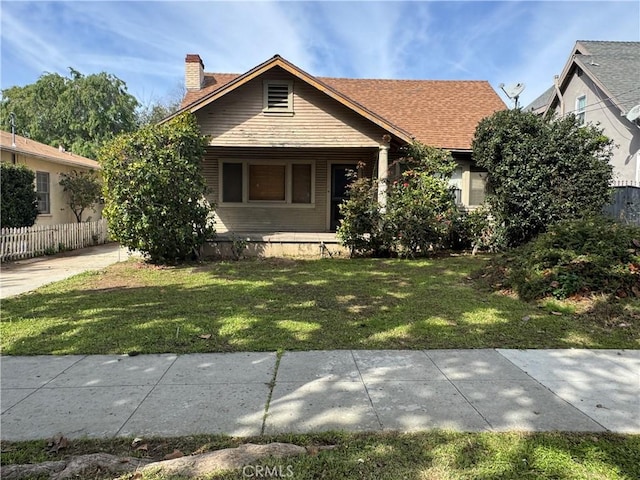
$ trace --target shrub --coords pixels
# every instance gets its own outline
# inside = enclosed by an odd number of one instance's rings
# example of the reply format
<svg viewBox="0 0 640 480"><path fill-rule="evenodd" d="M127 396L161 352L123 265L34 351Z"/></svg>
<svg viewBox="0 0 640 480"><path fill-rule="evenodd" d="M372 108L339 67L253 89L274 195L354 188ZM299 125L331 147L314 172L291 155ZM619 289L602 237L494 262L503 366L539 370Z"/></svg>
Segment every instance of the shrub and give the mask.
<svg viewBox="0 0 640 480"><path fill-rule="evenodd" d="M390 239L386 233L381 210L377 200L378 182L368 178L357 178L354 171L354 178L349 187L349 197L339 205L342 219L336 233L342 244L349 248L352 255L363 255L384 256L389 254L390 248Z"/></svg>
<svg viewBox="0 0 640 480"><path fill-rule="evenodd" d="M193 116L189 114L183 114L164 124L147 126L134 133L121 135L108 144L101 152L100 158L103 168L104 190L106 204L104 210L112 237L128 248L138 250L155 263L177 262L198 256L200 248L213 233L210 208L204 199L206 185L200 169L200 164L206 143Z"/></svg>
<svg viewBox="0 0 640 480"><path fill-rule="evenodd" d="M457 212L449 184L450 177L456 166L449 152L417 143L404 146L404 157L399 161L405 170L399 179L387 182L387 200L383 209L377 200L378 182L367 178L356 179L349 187L349 197L340 207L343 218L337 232L343 244L351 249L352 253L371 254L378 256L398 255L411 257L428 254L446 246L452 222Z"/></svg>
<svg viewBox="0 0 640 480"><path fill-rule="evenodd" d="M577 294L584 295L594 293L616 294L620 296L635 295L640 297L640 227L621 224L599 216L587 219L560 222L531 242L512 251L506 260L508 284L515 289L521 298L528 300L552 295L558 298L564 298Z"/></svg>
<svg viewBox="0 0 640 480"><path fill-rule="evenodd" d="M448 248L455 250L464 250L473 249L474 254L478 251L488 251L493 252L499 250L500 246L503 242L501 237L502 231L496 223L488 207L481 206L471 211L459 211L452 221L447 244Z"/></svg>
<svg viewBox="0 0 640 480"><path fill-rule="evenodd" d="M1 210L0 214L1 228L11 228L28 227L34 225L38 213L37 206L37 195L34 186L35 176L34 172L23 165L16 165L2 162L0 163L1 197Z"/></svg>
<svg viewBox="0 0 640 480"><path fill-rule="evenodd" d="M595 125L580 126L573 114L561 119L548 120L531 113L526 113L516 109L498 112L480 122L476 130L473 142L473 158L479 166L487 169L487 199L497 223L503 231L502 239L505 247L514 247L528 242L557 222L599 214L611 198L610 182L612 177L612 167L609 162L612 152L612 143Z"/></svg>

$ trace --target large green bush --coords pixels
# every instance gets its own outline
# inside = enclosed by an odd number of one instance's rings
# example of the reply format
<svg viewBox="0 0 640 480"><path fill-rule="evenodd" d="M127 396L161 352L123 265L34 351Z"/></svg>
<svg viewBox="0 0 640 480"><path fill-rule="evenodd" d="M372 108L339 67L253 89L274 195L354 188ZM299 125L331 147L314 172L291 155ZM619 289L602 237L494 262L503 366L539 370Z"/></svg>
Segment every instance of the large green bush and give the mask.
<svg viewBox="0 0 640 480"><path fill-rule="evenodd" d="M621 296L633 295L640 296L640 227L621 224L597 215L591 218L558 223L529 243L511 251L506 258L501 260L507 276L507 282L523 299L528 300L549 296L564 298L577 294L581 295L594 293L617 294Z"/></svg>
<svg viewBox="0 0 640 480"><path fill-rule="evenodd" d="M213 233L211 209L204 199L206 185L200 169L200 165L206 143L193 116L189 114L183 114L164 124L147 126L134 133L121 135L109 143L101 152L100 159L103 169L105 208L103 213L107 217L112 238L129 248L141 251L153 262L175 262L197 256L202 245Z"/></svg>
<svg viewBox="0 0 640 480"><path fill-rule="evenodd" d="M1 224L1 228L7 228L28 227L34 225L38 213L37 206L37 195L35 189L35 173L23 165L16 165L3 162L0 163L1 197L1 210L0 214Z"/></svg>
<svg viewBox="0 0 640 480"><path fill-rule="evenodd" d="M601 129L591 125L581 126L573 115L558 119L546 119L531 113L526 113L516 109L497 112L481 121L476 129L473 145L473 158L479 166L487 169L487 201L498 225L502 228L503 247L514 247L528 242L557 222L599 214L611 198L610 183L612 176L612 168L609 162L612 152L612 142L604 136Z"/></svg>

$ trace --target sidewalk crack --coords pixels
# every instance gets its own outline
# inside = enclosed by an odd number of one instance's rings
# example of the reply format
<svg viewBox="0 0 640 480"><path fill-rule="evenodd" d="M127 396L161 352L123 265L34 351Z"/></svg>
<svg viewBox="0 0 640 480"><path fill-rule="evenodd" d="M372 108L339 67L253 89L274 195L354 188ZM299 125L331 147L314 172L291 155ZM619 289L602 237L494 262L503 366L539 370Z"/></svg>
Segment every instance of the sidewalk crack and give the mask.
<svg viewBox="0 0 640 480"><path fill-rule="evenodd" d="M275 388L277 374L279 369L280 362L282 357L285 352L284 350L278 350L276 353L276 360L274 368L274 372L271 381L267 385L269 389L265 406L262 422L261 428L260 435L264 435L265 430L266 426L266 422L269 414L269 410L274 388Z"/></svg>

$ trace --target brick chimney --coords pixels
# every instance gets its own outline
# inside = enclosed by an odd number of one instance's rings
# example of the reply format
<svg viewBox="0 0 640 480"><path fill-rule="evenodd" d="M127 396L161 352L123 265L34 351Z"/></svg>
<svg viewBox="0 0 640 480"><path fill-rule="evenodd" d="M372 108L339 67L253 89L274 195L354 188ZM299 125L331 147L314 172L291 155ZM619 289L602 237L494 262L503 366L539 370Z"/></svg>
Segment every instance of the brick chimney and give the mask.
<svg viewBox="0 0 640 480"><path fill-rule="evenodd" d="M202 60L198 54L187 54L185 60L185 86L187 90L198 90L202 88L204 80L204 65Z"/></svg>

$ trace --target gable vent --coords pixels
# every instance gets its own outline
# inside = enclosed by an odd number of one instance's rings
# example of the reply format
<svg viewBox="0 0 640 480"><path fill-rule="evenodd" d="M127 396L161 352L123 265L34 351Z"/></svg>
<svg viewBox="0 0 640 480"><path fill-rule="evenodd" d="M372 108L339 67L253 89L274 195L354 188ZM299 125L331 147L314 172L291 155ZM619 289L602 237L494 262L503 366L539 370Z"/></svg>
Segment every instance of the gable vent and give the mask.
<svg viewBox="0 0 640 480"><path fill-rule="evenodd" d="M275 109L281 108L284 109L288 108L289 104L289 86L286 84L268 84L267 101L267 107L270 109L274 108Z"/></svg>

